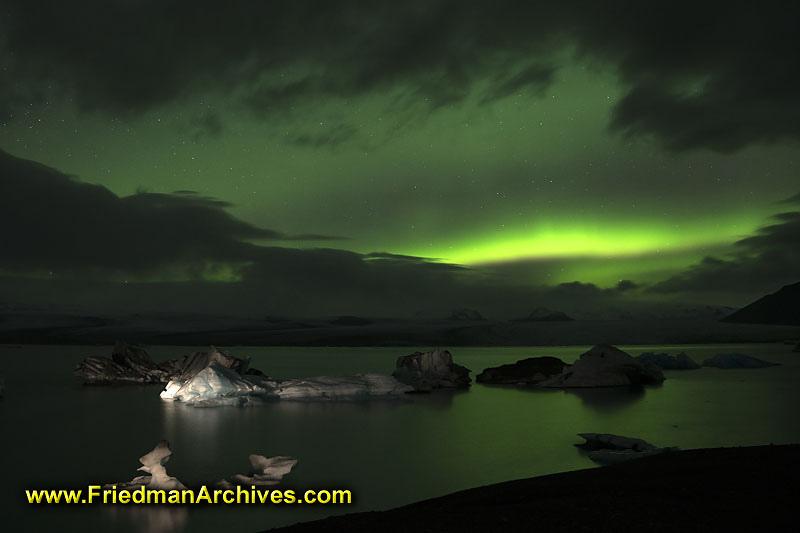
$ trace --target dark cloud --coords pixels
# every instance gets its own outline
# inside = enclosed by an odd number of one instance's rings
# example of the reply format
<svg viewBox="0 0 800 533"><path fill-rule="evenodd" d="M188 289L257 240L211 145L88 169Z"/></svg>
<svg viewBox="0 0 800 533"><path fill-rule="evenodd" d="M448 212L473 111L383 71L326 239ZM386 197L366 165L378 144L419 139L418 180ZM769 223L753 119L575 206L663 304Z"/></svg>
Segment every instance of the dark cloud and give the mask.
<svg viewBox="0 0 800 533"><path fill-rule="evenodd" d="M50 293L56 282L85 287L88 292L110 290L101 280L155 280L150 285L133 284L130 291L139 291L161 302L178 297L186 299L181 305L202 301L206 304L218 297L250 309L291 310L296 313L316 315L323 309L391 309L394 304L409 310L427 298L461 301L489 291L486 287L474 291L458 276L469 269L420 257L379 252L365 255L345 250L325 248L303 249L255 244L262 241L329 240L335 237L320 235L292 235L253 226L227 214L228 203L184 189L167 195L144 192L121 198L102 186L83 183L56 170L0 152L0 275L25 279L29 297L36 299ZM205 281L229 274L232 268L240 282L222 284ZM163 281L176 278L193 281L189 286ZM78 302L101 296L88 294ZM206 296L186 297L195 293Z"/></svg>
<svg viewBox="0 0 800 533"><path fill-rule="evenodd" d="M395 109L435 108L461 102L476 89L485 103L530 86L539 91L551 84L557 66L553 52L576 44L579 56L606 62L618 72L625 91L613 114L611 128L629 135L653 135L674 151L701 147L726 152L751 144L793 140L800 138L800 70L793 50L800 48L800 32L796 31L800 5L791 3L677 2L658 4L625 1L540 3L456 1L449 0L389 3L339 2L234 2L207 4L196 1L72 2L9 0L0 8L0 48L5 80L0 95L9 112L21 104L68 95L83 108L118 113L136 112L204 91L244 95L246 104L257 114L290 113L296 107L326 99L347 101L365 95L399 93ZM346 139L347 130L297 134L296 141L314 146ZM213 134L219 125L211 121L206 129Z"/></svg>
<svg viewBox="0 0 800 533"><path fill-rule="evenodd" d="M297 235L283 234L283 240L294 241L337 241L350 240L346 237L318 234L295 234Z"/></svg>
<svg viewBox="0 0 800 533"><path fill-rule="evenodd" d="M252 226L226 213L227 203L186 189L170 194L140 193L120 198L102 186L83 183L54 169L0 151L0 285L10 290L0 300L0 304L32 302L45 305L73 305L116 312L146 309L196 310L223 305L231 314L277 312L306 316L333 314L411 314L422 309L446 316L452 308L471 307L502 317L530 311L531 306L583 304L615 297L616 290L575 282L551 290L488 277L482 271L423 257L379 252L364 254L332 248L298 248L257 244L263 240L330 239L322 235L293 236ZM238 281L220 283L207 280L223 279L234 270Z"/></svg>
<svg viewBox="0 0 800 533"><path fill-rule="evenodd" d="M427 262L436 262L440 260L439 258L432 258L392 253L386 252L374 252L363 255L367 259L379 259L401 261L416 263ZM455 264L450 266L456 266Z"/></svg>
<svg viewBox="0 0 800 533"><path fill-rule="evenodd" d="M795 195L780 202L780 203L793 204L800 204L800 193L799 193Z"/></svg>
<svg viewBox="0 0 800 533"><path fill-rule="evenodd" d="M737 241L732 252L726 257L707 257L687 270L653 286L648 290L659 293L671 293L675 292L696 293L722 292L748 294L760 294L772 291L782 286L800 280L800 212L787 212L776 215L774 219L775 223L762 228L754 235Z"/></svg>
<svg viewBox="0 0 800 533"><path fill-rule="evenodd" d="M488 103L506 97L526 87L532 87L540 93L552 83L556 69L550 66L546 66L535 64L522 69L518 74L506 75L502 73L495 75L493 82L483 96L482 103Z"/></svg>
<svg viewBox="0 0 800 533"><path fill-rule="evenodd" d="M620 280L615 288L618 292L623 292L635 290L641 288L641 285L631 280Z"/></svg>
<svg viewBox="0 0 800 533"><path fill-rule="evenodd" d="M583 295L593 295L598 293L602 290L593 283L585 283L577 281L572 282L567 282L556 285L556 290L562 294Z"/></svg>
<svg viewBox="0 0 800 533"><path fill-rule="evenodd" d="M229 204L223 201L198 195L190 190L172 194L140 193L120 198L104 187L80 182L54 169L0 152L0 264L0 270L7 272L78 272L82 275L117 273L144 274L175 265L237 264L250 262L261 250L252 241L273 240L327 240L333 237L318 235L294 236L254 226L233 217L224 210Z"/></svg>
<svg viewBox="0 0 800 533"><path fill-rule="evenodd" d="M560 295L582 297L597 297L601 295L610 295L632 291L640 288L640 285L630 280L620 280L616 286L608 288L601 288L592 283L585 283L577 281L558 284L554 289L555 293Z"/></svg>

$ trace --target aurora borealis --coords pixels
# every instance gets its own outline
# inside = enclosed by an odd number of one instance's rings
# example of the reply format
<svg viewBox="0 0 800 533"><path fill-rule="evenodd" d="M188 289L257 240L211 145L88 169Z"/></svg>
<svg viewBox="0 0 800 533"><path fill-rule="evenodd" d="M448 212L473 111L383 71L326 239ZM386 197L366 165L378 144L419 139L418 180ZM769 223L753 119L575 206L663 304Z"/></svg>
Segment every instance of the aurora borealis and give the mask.
<svg viewBox="0 0 800 533"><path fill-rule="evenodd" d="M434 298L452 307L502 307L504 299L530 299L574 282L608 296L626 279L626 297L736 305L797 280L799 238L797 161L800 126L796 49L797 8L722 4L558 3L481 2L319 3L82 2L78 4L5 1L0 9L0 135L4 248L0 260L5 285L24 286L42 302L58 283L104 293L93 284L132 285L163 295L182 283L211 298L259 294L277 307L290 300L298 314L391 312L390 299L410 300L397 307L413 313L412 300Z"/></svg>

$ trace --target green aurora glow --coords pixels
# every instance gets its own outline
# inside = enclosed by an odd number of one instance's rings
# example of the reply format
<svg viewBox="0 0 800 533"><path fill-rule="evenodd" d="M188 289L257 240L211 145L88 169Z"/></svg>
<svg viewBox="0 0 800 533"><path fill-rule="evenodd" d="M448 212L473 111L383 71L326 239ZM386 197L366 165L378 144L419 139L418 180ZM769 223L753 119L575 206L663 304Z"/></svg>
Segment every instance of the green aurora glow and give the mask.
<svg viewBox="0 0 800 533"><path fill-rule="evenodd" d="M490 99L486 96L502 70L489 70L463 83L463 96L433 105L424 92L403 80L349 93L332 91L295 99L279 108L253 108L251 87L274 79L303 80L322 67L305 59L266 70L255 80L227 86L213 81L182 88L178 97L159 100L135 110L86 106L56 83L41 88L41 98L19 99L0 123L0 148L15 156L37 161L126 197L143 190L160 193L185 190L230 202L229 213L255 226L293 234L341 235L342 240L318 242L247 239L252 243L303 248L327 247L367 254L377 252L416 256L470 267L514 273L518 283L533 285L579 281L608 287L623 279L650 283L677 273L711 254L726 254L733 243L769 223L769 217L786 209L777 203L797 193L797 155L796 144L755 142L736 150L687 149L670 151L656 135L626 135L612 127L615 109L631 89L632 81L609 57L584 51L566 37L541 47L541 64L554 67L548 83L522 85ZM239 281L241 262L234 261L186 274L180 264L130 277L149 281L197 278L220 281ZM713 79L702 73L675 76L672 92L684 99L701 98L714 88Z"/></svg>

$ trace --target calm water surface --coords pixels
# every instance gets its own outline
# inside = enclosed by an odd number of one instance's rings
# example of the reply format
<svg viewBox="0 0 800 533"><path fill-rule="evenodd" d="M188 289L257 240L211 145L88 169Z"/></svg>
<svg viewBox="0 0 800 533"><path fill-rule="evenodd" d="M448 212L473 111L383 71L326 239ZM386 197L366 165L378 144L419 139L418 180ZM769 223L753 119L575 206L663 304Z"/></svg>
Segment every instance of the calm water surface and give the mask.
<svg viewBox="0 0 800 533"><path fill-rule="evenodd" d="M337 513L388 508L484 484L594 466L573 444L581 441L576 432L607 432L640 437L658 445L687 448L800 442L796 408L800 401L800 356L783 344L621 347L634 355L647 351L686 352L699 362L715 353L737 351L783 364L777 367L752 370L667 371L664 385L637 391L610 389L551 391L474 384L469 391L413 395L401 401L274 403L259 406L201 409L159 400L160 387L82 387L70 373L83 357L110 355L110 347L40 346L0 346L0 375L6 380L6 397L0 401L0 454L4 478L0 490L4 531L114 531L159 532L174 531L248 533ZM24 488L72 488L128 480L136 475L137 459L162 439L169 440L174 452L167 471L191 486L248 470L248 454L293 455L301 462L287 478L283 488L348 488L354 492L354 506L206 506L199 508L96 506L34 506L24 503ZM392 371L396 357L415 351L407 348L323 348L247 347L228 350L236 356L251 355L252 365L277 378ZM530 356L555 355L570 363L588 347L451 348L455 361L477 371ZM182 356L200 347L152 347L149 352L157 360Z"/></svg>

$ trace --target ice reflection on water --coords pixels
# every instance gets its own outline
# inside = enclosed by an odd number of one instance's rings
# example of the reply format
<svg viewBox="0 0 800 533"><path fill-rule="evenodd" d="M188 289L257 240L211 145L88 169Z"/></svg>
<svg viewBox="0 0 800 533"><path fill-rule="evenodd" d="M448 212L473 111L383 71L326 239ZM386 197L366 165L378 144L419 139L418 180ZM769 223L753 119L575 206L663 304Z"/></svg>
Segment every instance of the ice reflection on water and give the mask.
<svg viewBox="0 0 800 533"><path fill-rule="evenodd" d="M162 505L144 506L112 506L102 506L103 513L107 515L110 522L117 524L124 523L128 525L130 529L144 533L170 533L184 531L188 518L189 511L187 507L182 507Z"/></svg>

